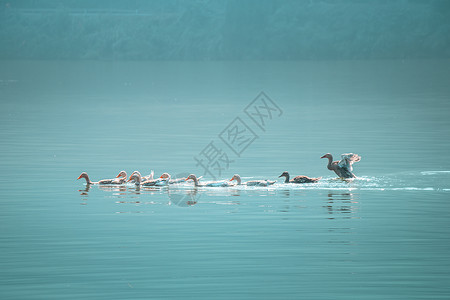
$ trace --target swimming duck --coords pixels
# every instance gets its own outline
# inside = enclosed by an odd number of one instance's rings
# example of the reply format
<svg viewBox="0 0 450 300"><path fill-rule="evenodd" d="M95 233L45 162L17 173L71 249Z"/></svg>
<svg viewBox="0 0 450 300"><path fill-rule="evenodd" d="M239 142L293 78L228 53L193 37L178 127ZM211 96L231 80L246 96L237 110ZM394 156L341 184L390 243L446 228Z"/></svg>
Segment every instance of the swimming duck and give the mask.
<svg viewBox="0 0 450 300"><path fill-rule="evenodd" d="M161 179L165 179L168 180L168 184L176 184L184 182L186 178L180 178L172 179L170 174L168 173L163 173L160 177Z"/></svg>
<svg viewBox="0 0 450 300"><path fill-rule="evenodd" d="M168 173L163 173L160 178L161 178L165 179L170 178L169 180L169 184L180 184L186 181L186 177L172 179ZM197 178L197 179L199 182L202 177L203 179L203 176L201 176Z"/></svg>
<svg viewBox="0 0 450 300"><path fill-rule="evenodd" d="M150 174L146 176L142 176L142 179L143 181L152 180L154 179L154 172L152 169Z"/></svg>
<svg viewBox="0 0 450 300"><path fill-rule="evenodd" d="M203 183L199 183L199 178L197 178L194 174L190 174L185 180L185 181L192 180L194 181L194 185L197 187L223 187L234 186L228 181L212 181Z"/></svg>
<svg viewBox="0 0 450 300"><path fill-rule="evenodd" d="M86 172L82 172L80 176L77 179L77 180L83 178L86 180L86 184L90 185L91 184L97 184L97 182L94 182L90 181L88 174Z"/></svg>
<svg viewBox="0 0 450 300"><path fill-rule="evenodd" d="M229 180L231 181L235 180L237 181L237 185L257 186L268 186L273 184L277 181L261 180L256 180L248 181L243 183L242 184L240 175L236 174Z"/></svg>
<svg viewBox="0 0 450 300"><path fill-rule="evenodd" d="M92 182L86 172L82 172L80 176L77 179L77 180L83 178L85 179L87 184L97 184L101 185L110 184L120 184L124 182L121 174L126 171L121 171L117 177L113 179L107 179L101 180L97 182ZM120 177L119 179L119 175L121 175ZM126 172L125 175L126 177Z"/></svg>
<svg viewBox="0 0 450 300"><path fill-rule="evenodd" d="M170 179L170 177L167 179L163 179L161 178L143 181L142 182L142 178L139 172L135 171L129 178L127 181L127 182L134 181L135 183L135 185L150 186L167 186Z"/></svg>
<svg viewBox="0 0 450 300"><path fill-rule="evenodd" d="M120 171L118 175L116 177L113 182L113 184L121 184L125 183L127 179L127 175L126 171L122 170L123 171Z"/></svg>
<svg viewBox="0 0 450 300"><path fill-rule="evenodd" d="M299 183L297 184L304 183L314 183L320 180L321 178L322 177L316 178L312 178L305 176L302 175L294 177L291 181L290 178L290 176L288 172L286 171L279 176L280 177L285 177L285 182L283 183Z"/></svg>
<svg viewBox="0 0 450 300"><path fill-rule="evenodd" d="M141 177L142 182L150 180L153 180L154 178L154 171L152 170L150 174L146 176L142 176L140 172L138 171L134 171L131 175L135 174L139 174Z"/></svg>
<svg viewBox="0 0 450 300"><path fill-rule="evenodd" d="M359 155L351 153L346 153L341 155L341 160L339 161L333 161L333 156L329 153L328 153L324 155L320 158L328 158L328 163L327 168L330 170L335 172L339 177L344 178L356 178L356 176L352 173L353 169L352 165L354 162L358 162L362 159Z"/></svg>

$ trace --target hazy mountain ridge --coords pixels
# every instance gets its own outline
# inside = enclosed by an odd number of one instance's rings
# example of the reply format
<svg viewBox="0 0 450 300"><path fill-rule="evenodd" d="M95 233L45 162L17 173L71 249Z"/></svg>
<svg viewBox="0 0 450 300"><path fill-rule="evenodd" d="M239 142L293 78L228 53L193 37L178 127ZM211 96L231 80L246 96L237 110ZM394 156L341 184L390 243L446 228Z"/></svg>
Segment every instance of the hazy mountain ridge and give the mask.
<svg viewBox="0 0 450 300"><path fill-rule="evenodd" d="M326 0L318 1L230 0L226 1L210 0L184 1L175 0L163 1L66 1L62 2L51 0L0 1L0 59L44 59L193 60L237 60L241 59L264 60L331 59L422 58L450 58L450 3L444 0L416 1L372 1Z"/></svg>

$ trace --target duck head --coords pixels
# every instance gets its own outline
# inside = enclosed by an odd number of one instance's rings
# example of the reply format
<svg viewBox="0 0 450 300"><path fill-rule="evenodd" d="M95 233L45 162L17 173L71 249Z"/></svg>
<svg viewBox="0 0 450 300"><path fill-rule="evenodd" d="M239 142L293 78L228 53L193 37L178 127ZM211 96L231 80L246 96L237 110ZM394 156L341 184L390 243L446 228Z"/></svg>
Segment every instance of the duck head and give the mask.
<svg viewBox="0 0 450 300"><path fill-rule="evenodd" d="M284 171L279 177L278 175L279 179L281 177L289 177L289 173L286 171Z"/></svg>
<svg viewBox="0 0 450 300"><path fill-rule="evenodd" d="M78 178L77 179L77 180L82 178L89 179L88 174L86 172L82 172Z"/></svg>
<svg viewBox="0 0 450 300"><path fill-rule="evenodd" d="M190 174L185 180L185 181L192 180L196 181L197 179L197 178L194 174Z"/></svg>
<svg viewBox="0 0 450 300"><path fill-rule="evenodd" d="M135 174L137 173L132 173L134 174L130 175L129 180L128 178L127 182L134 181L137 183L140 183L141 179L141 177L139 173Z"/></svg>
<svg viewBox="0 0 450 300"><path fill-rule="evenodd" d="M241 178L240 177L238 174L235 174L229 181L237 180Z"/></svg>
<svg viewBox="0 0 450 300"><path fill-rule="evenodd" d="M169 173L164 173L159 177L162 179L164 179L169 180L171 177Z"/></svg>
<svg viewBox="0 0 450 300"><path fill-rule="evenodd" d="M115 177L118 178L125 177L126 179L127 175L126 171L122 170L123 171L120 171L118 175Z"/></svg>

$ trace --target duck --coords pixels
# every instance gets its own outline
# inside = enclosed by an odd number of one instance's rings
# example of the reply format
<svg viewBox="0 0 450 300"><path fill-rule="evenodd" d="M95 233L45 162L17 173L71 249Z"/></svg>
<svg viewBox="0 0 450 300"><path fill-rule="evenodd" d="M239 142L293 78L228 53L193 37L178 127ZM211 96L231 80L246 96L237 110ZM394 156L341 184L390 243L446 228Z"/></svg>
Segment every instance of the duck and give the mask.
<svg viewBox="0 0 450 300"><path fill-rule="evenodd" d="M301 175L297 176L290 180L290 176L288 172L286 171L285 171L278 177L285 177L285 182L283 183L295 183L299 184L304 183L314 183L318 182L321 178L322 177L316 178L311 178L307 176Z"/></svg>
<svg viewBox="0 0 450 300"><path fill-rule="evenodd" d="M320 158L328 158L328 163L327 168L332 171L333 171L341 178L356 178L356 176L352 173L353 169L352 165L354 162L358 162L362 159L361 158L358 154L351 153L347 153L341 154L341 160L339 161L333 161L333 157L332 154L328 153L324 155Z"/></svg>
<svg viewBox="0 0 450 300"><path fill-rule="evenodd" d="M154 171L152 170L150 174L146 176L142 176L140 172L138 171L134 171L131 175L135 174L139 174L141 176L141 180L142 182L150 180L153 180L154 178Z"/></svg>
<svg viewBox="0 0 450 300"><path fill-rule="evenodd" d="M125 183L127 179L127 175L126 171L123 170L119 172L119 173L114 180L114 184L121 184Z"/></svg>
<svg viewBox="0 0 450 300"><path fill-rule="evenodd" d="M129 178L127 181L127 182L134 181L135 183L135 185L140 186L140 185L145 186L167 186L170 179L170 177L167 179L163 179L161 178L143 181L142 182L142 178L139 172L137 171L135 171Z"/></svg>
<svg viewBox="0 0 450 300"><path fill-rule="evenodd" d="M170 174L168 173L163 173L160 177L161 179L165 179L168 180L168 184L176 184L184 182L186 178L178 178L172 179Z"/></svg>
<svg viewBox="0 0 450 300"><path fill-rule="evenodd" d="M236 174L229 180L231 181L235 180L237 181L237 185L257 186L267 186L272 185L277 181L261 180L255 180L249 181L242 183L240 175Z"/></svg>
<svg viewBox="0 0 450 300"><path fill-rule="evenodd" d="M143 181L152 180L154 179L154 172L152 169L150 174L146 176L142 176L142 179Z"/></svg>
<svg viewBox="0 0 450 300"><path fill-rule="evenodd" d="M169 184L178 184L182 183L186 181L186 177L176 178L172 179L169 173L163 173L160 178L165 179L169 178ZM202 176L201 176L196 179L199 181L204 177Z"/></svg>
<svg viewBox="0 0 450 300"><path fill-rule="evenodd" d="M106 179L100 180L97 182L92 182L86 172L82 172L80 176L77 179L77 180L83 178L85 179L87 184L96 184L100 185L111 184L120 184L124 183L123 173L121 172L125 172L125 176L126 176L126 172L125 171L121 171L117 177L113 179Z"/></svg>
<svg viewBox="0 0 450 300"><path fill-rule="evenodd" d="M197 176L193 174L190 174L185 180L185 181L192 180L194 181L194 185L197 187L227 187L232 186L235 184L231 184L229 181L212 181L203 183L199 183L199 178L195 177Z"/></svg>
<svg viewBox="0 0 450 300"><path fill-rule="evenodd" d="M78 178L76 179L78 180L82 178L84 178L86 180L86 184L88 185L92 184L96 184L99 182L92 182L89 177L87 173L86 172L82 172Z"/></svg>

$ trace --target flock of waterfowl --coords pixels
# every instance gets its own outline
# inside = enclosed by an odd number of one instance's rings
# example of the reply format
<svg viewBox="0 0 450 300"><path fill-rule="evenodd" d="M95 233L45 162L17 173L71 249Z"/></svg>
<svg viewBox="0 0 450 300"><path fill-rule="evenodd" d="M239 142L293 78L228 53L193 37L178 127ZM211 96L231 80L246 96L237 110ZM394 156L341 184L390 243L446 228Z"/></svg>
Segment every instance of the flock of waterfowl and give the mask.
<svg viewBox="0 0 450 300"><path fill-rule="evenodd" d="M272 185L277 181L265 180L254 180L243 182L238 174L236 174L229 180L202 182L200 182L202 177L196 177L196 175L192 174L185 178L179 178L173 179L170 174L164 173L158 178L154 178L153 170L148 176L142 176L139 171L134 171L127 179L127 175L126 171L121 171L114 179L104 179L97 182L92 182L86 172L83 172L77 179L85 178L86 184L113 185L120 185L129 182L133 182L138 186L156 187L161 186L167 186L171 184L176 184L191 180L192 180L196 187L224 187L240 185L253 186L268 186ZM356 178L356 176L351 172L353 171L352 164L361 160L359 155L351 153L342 154L340 161L333 161L333 157L329 152L320 158L328 158L328 169L335 172L341 179ZM291 179L289 173L286 171L277 177L285 177L284 183L292 183L296 184L309 183L317 183L321 178L312 178L303 175L297 176Z"/></svg>

